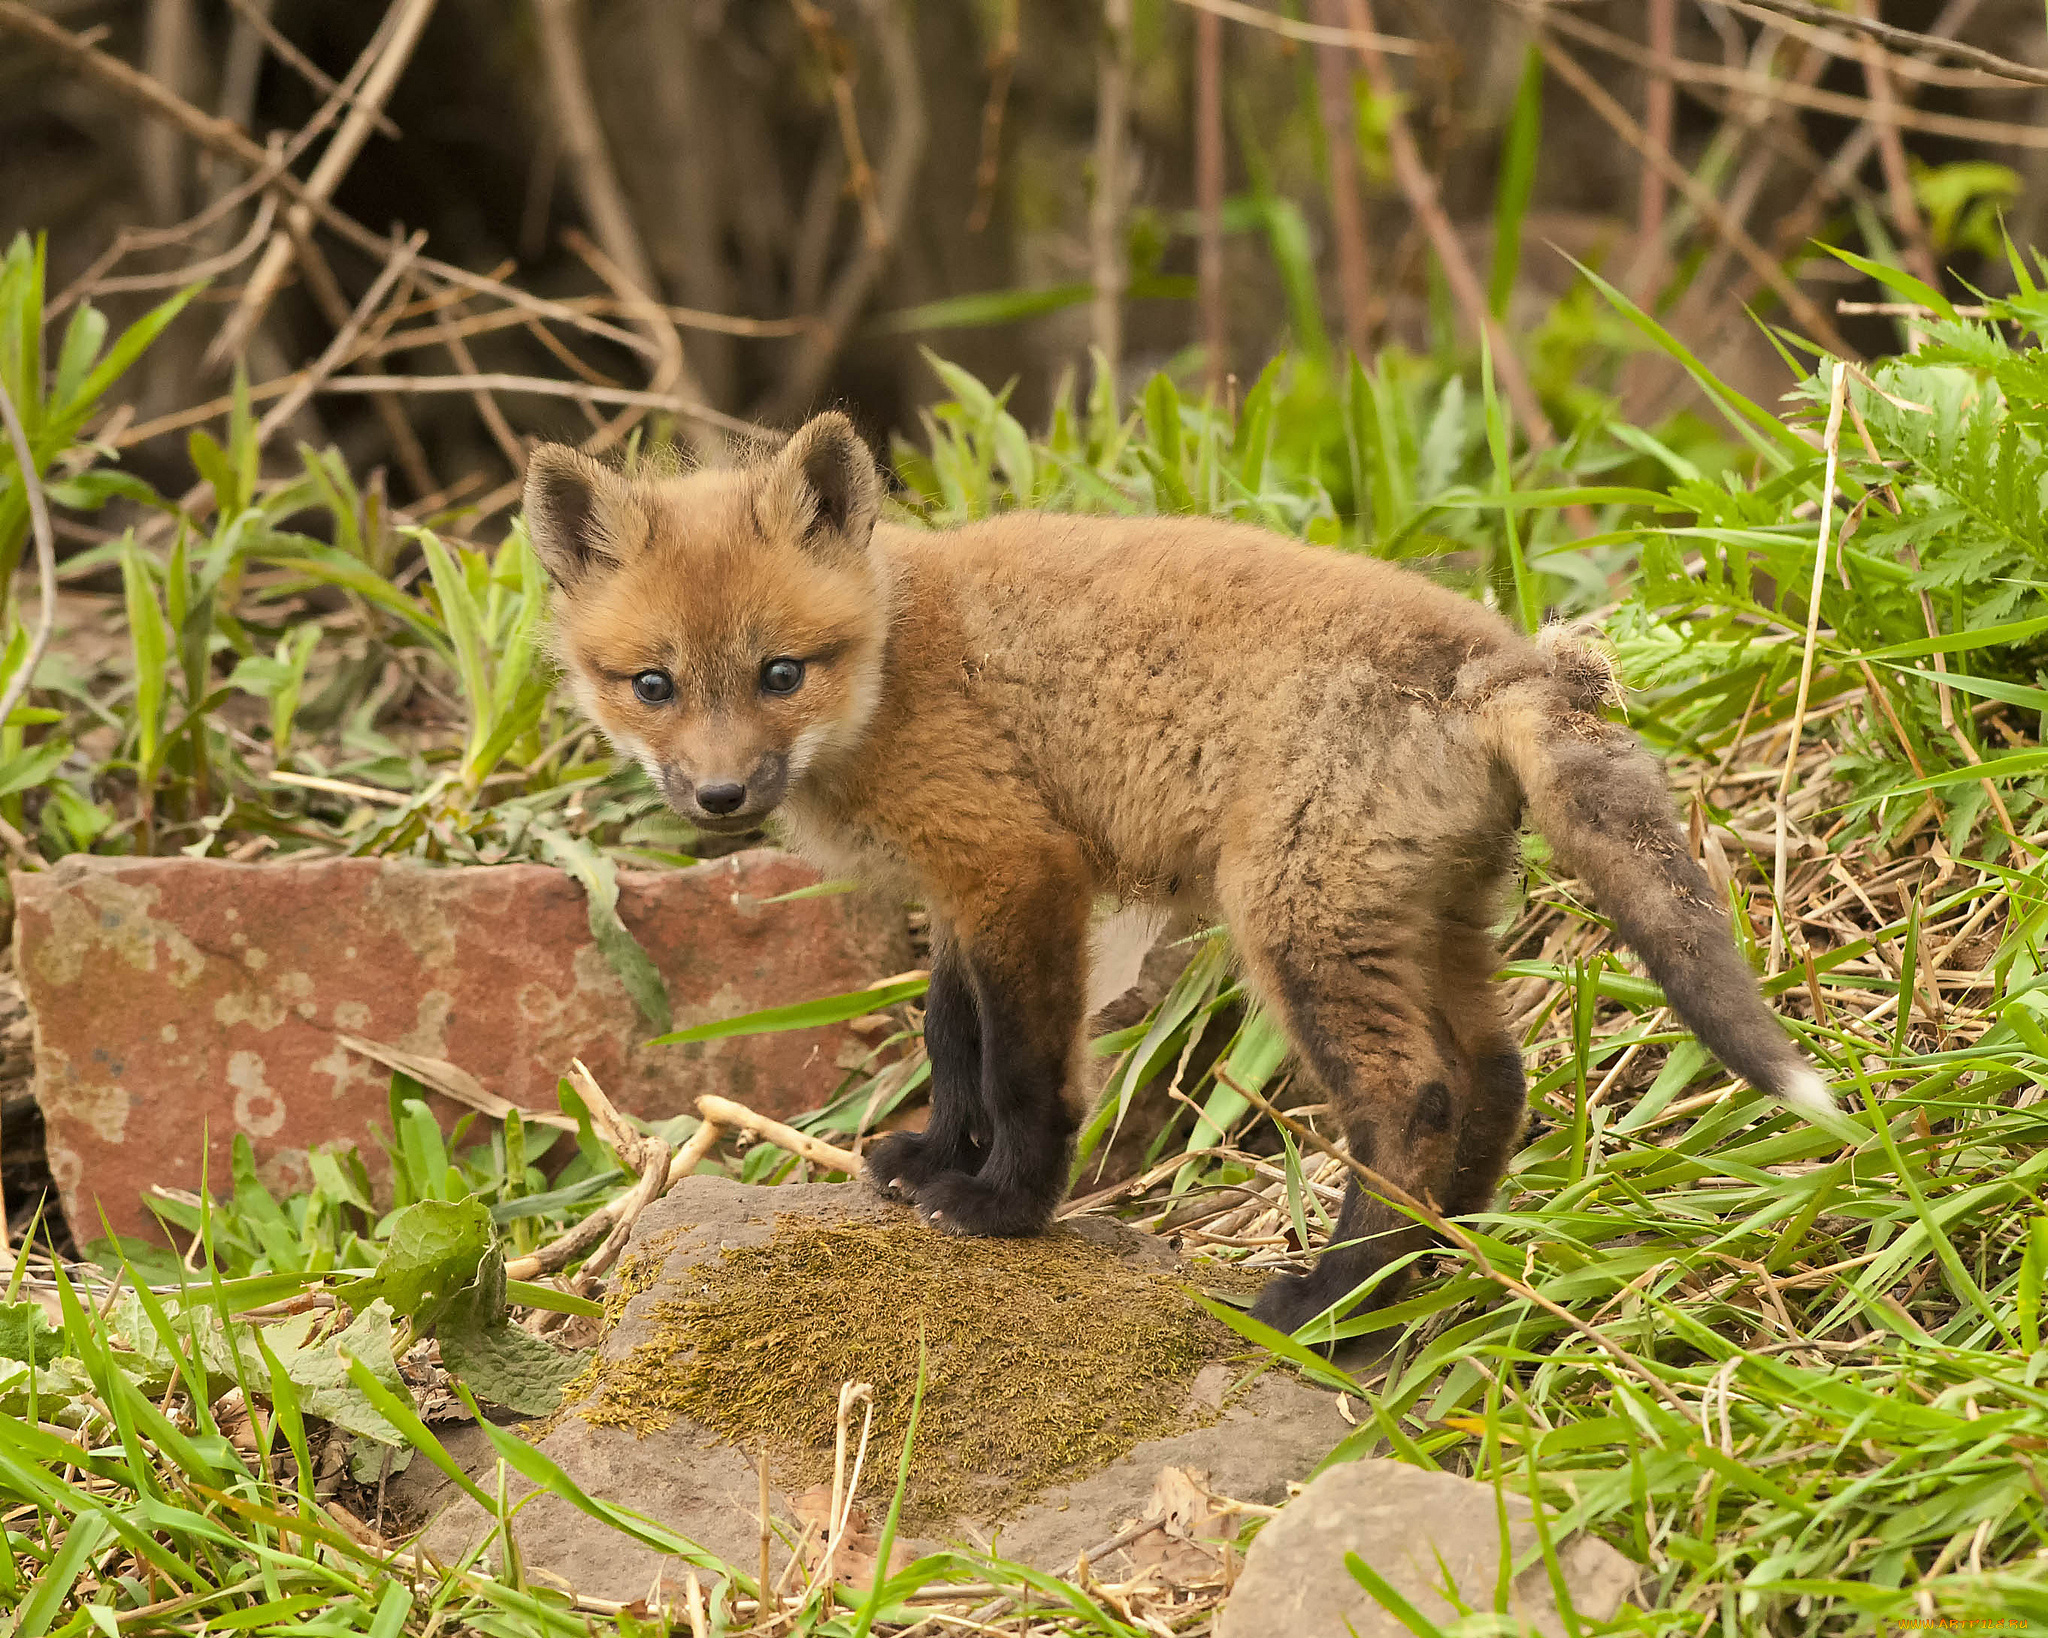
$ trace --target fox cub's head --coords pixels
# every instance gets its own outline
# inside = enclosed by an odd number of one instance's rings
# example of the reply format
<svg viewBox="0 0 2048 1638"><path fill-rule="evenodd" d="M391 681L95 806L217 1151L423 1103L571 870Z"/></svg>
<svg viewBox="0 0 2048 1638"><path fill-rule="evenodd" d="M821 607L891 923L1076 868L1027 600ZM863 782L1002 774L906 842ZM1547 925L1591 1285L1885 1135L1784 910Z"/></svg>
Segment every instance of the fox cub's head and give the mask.
<svg viewBox="0 0 2048 1638"><path fill-rule="evenodd" d="M835 412L809 421L772 460L742 470L701 470L679 478L630 480L563 445L542 446L530 459L524 504L531 539L556 588L555 611L560 654L586 711L620 748L640 759L676 811L706 830L751 830L812 769L858 741L876 704L889 617L887 593L870 543L882 487L874 462L848 420Z"/></svg>

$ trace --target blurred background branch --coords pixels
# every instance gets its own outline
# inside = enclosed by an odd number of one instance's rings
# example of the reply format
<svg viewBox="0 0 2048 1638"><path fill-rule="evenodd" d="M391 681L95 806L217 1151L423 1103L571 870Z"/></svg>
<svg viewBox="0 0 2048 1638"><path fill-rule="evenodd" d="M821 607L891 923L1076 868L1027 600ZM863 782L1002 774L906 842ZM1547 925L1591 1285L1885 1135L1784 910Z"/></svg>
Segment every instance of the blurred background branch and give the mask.
<svg viewBox="0 0 2048 1638"><path fill-rule="evenodd" d="M738 427L787 424L827 402L851 406L873 437L910 431L939 386L919 351L927 345L1011 390L1010 407L1029 422L1096 349L1127 382L1184 357L1212 393L1282 349L1319 355L1325 311L1346 352L1488 343L1520 438L1563 437L1580 413L1526 344L1530 325L1575 287L1573 257L1614 277L1724 379L1765 400L1791 379L1751 312L1848 355L1887 350L1902 331L1868 305L1884 293L1818 247L1837 243L1960 295L2007 278L1992 222L2034 238L2048 198L2043 13L2027 0L1824 7L1797 0L1500 1L1461 12L1455 30L1415 0L1007 0L928 8L897 0L539 0L511 9L466 0L396 0L376 10L301 0L0 0L0 232L47 230L58 310L86 299L125 319L179 280L208 276L207 325L180 327L136 372L118 436L145 477L168 474L230 363L264 396L293 391L288 362L322 354L382 269L394 221L429 236L389 309L294 412L298 434L392 471L401 505L509 505L525 440L542 435L613 448L654 432L702 460L723 460ZM1668 408L1690 390L1668 358L1638 354L1610 382L1632 409ZM447 369L471 388L341 394L351 374L381 382Z"/></svg>

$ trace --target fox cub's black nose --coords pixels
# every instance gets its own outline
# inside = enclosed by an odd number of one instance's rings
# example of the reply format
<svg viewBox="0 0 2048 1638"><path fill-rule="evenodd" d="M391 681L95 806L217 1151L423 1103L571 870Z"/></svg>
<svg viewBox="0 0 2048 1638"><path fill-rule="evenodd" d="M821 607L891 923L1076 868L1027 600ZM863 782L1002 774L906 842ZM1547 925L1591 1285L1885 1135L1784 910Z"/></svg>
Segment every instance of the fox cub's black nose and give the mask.
<svg viewBox="0 0 2048 1638"><path fill-rule="evenodd" d="M745 803L746 791L743 784L726 782L699 786L695 792L696 800L708 814L727 815L735 812Z"/></svg>

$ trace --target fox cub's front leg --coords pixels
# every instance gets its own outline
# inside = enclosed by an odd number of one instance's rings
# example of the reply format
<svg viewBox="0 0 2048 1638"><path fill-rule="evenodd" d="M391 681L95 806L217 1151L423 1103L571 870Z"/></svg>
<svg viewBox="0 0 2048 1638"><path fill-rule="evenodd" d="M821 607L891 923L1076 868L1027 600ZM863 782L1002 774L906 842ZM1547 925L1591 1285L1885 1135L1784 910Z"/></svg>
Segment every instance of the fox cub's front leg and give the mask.
<svg viewBox="0 0 2048 1638"><path fill-rule="evenodd" d="M933 925L930 982L925 1005L924 1039L930 1066L930 1115L925 1131L895 1133L869 1150L867 1165L871 1181L884 1192L911 1203L934 1176L946 1172L978 1173L987 1152L992 1127L983 1102L983 1047L978 1005L966 960L950 930Z"/></svg>
<svg viewBox="0 0 2048 1638"><path fill-rule="evenodd" d="M867 1174L876 1186L910 1200L937 1228L972 1235L1025 1236L1047 1228L1064 1188L1074 1122L1066 1096L1085 1004L1087 888L1077 868L1055 859L1018 872L989 870L988 880L935 945L925 1034L932 1065L932 1111L925 1133L893 1135L870 1151Z"/></svg>

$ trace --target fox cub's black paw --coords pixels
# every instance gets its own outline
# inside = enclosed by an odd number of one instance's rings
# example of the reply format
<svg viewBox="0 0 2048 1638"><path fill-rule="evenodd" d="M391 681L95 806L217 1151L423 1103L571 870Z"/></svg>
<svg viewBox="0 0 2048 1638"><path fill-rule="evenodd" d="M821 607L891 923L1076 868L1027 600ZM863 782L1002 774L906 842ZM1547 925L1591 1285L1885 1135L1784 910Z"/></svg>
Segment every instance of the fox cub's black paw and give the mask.
<svg viewBox="0 0 2048 1638"><path fill-rule="evenodd" d="M866 1175L871 1185L885 1195L908 1203L916 1200L921 1190L935 1175L973 1164L973 1152L959 1153L919 1132L900 1132L887 1137L867 1150Z"/></svg>
<svg viewBox="0 0 2048 1638"><path fill-rule="evenodd" d="M930 1225L955 1234L992 1237L1029 1237L1049 1227L1055 1200L1023 1190L999 1188L986 1179L960 1171L945 1171L930 1178L916 1191L915 1207Z"/></svg>
<svg viewBox="0 0 2048 1638"><path fill-rule="evenodd" d="M1346 1300L1354 1285L1349 1280L1323 1277L1321 1269L1305 1275L1284 1274L1273 1277L1260 1291L1251 1309L1251 1316L1281 1332L1291 1334L1330 1308L1333 1303L1339 1304L1337 1318L1343 1319L1359 1304Z"/></svg>

